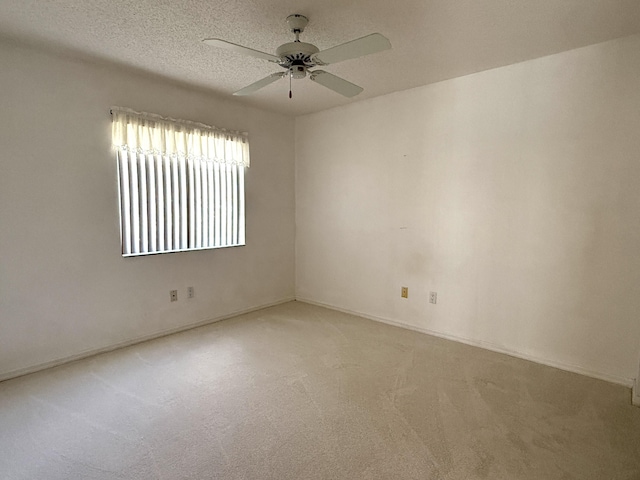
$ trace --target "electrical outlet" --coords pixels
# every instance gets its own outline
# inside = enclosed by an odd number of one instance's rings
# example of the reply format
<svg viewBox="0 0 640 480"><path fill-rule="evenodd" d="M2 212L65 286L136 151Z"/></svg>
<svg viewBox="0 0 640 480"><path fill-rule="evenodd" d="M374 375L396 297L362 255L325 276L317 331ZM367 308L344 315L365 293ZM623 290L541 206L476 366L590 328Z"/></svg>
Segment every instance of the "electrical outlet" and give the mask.
<svg viewBox="0 0 640 480"><path fill-rule="evenodd" d="M437 292L430 292L429 297L429 303L436 304L437 302Z"/></svg>
<svg viewBox="0 0 640 480"><path fill-rule="evenodd" d="M401 297L404 298L408 298L408 287L402 287L401 290Z"/></svg>
<svg viewBox="0 0 640 480"><path fill-rule="evenodd" d="M195 298L194 297L194 288L195 287L191 286L187 288L187 294L189 299Z"/></svg>
<svg viewBox="0 0 640 480"><path fill-rule="evenodd" d="M171 290L170 292L170 296L171 302L177 301L178 299L178 294L177 290Z"/></svg>

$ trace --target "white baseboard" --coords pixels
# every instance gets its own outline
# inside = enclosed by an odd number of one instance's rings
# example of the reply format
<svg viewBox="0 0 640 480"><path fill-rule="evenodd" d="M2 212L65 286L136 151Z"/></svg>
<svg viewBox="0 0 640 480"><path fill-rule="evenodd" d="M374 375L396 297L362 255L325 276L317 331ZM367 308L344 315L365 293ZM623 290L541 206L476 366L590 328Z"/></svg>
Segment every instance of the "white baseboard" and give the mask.
<svg viewBox="0 0 640 480"><path fill-rule="evenodd" d="M428 329L381 317L370 315L365 313L342 308L308 299L298 297L296 300L302 302L311 304L358 316L378 322L404 328L437 337L477 347L544 365L620 385L630 388L634 386L634 380L629 378L620 377L583 368L579 366L554 361L522 353L497 345L484 341L471 339ZM640 397L635 397L636 394L640 396L640 390L634 389L634 400L640 402Z"/></svg>
<svg viewBox="0 0 640 480"><path fill-rule="evenodd" d="M0 382L61 365L85 358L108 352L165 336L189 330L266 308L296 300L302 302L358 316L378 322L399 327L469 345L478 347L567 371L610 382L632 388L632 401L634 405L640 406L640 378L630 379L597 372L577 366L548 360L511 350L488 342L470 339L432 330L393 320L343 308L305 298L288 297L281 300L248 308L217 317L174 328L164 330L108 346L87 350L77 354L6 372L0 372Z"/></svg>
<svg viewBox="0 0 640 480"><path fill-rule="evenodd" d="M147 341L196 328L266 308L296 300L292 296L278 301L241 310L217 317L200 321L182 326L164 330L107 346L86 350L81 353L18 369L6 372L0 372L0 382L40 371L46 369L58 366L78 360L89 357L123 348Z"/></svg>

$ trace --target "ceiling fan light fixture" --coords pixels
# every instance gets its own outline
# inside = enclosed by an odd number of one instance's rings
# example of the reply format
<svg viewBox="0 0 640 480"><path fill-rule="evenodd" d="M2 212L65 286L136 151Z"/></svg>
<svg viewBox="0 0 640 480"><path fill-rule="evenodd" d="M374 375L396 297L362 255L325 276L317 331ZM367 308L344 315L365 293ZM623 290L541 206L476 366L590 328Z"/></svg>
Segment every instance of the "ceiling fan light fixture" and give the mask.
<svg viewBox="0 0 640 480"><path fill-rule="evenodd" d="M305 78L307 71L307 67L303 65L292 65L289 69L290 74L293 79L300 79Z"/></svg>

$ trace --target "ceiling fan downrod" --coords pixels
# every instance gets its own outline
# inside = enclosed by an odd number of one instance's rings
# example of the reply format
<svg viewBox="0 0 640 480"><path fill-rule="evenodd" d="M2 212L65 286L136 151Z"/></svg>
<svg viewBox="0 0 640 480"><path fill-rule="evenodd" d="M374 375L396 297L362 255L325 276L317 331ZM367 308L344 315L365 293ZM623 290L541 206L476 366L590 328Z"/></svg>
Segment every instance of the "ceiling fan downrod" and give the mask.
<svg viewBox="0 0 640 480"><path fill-rule="evenodd" d="M304 30L309 21L307 17L299 14L294 14L289 16L288 16L286 20L290 28L290 30L295 36L294 42L300 42L299 36Z"/></svg>

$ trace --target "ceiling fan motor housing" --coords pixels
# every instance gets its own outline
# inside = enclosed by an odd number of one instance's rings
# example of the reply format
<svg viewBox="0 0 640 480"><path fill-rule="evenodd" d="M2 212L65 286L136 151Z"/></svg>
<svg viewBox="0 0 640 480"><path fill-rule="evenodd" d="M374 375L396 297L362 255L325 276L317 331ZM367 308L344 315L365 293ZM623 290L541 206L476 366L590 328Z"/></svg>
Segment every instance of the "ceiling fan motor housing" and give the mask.
<svg viewBox="0 0 640 480"><path fill-rule="evenodd" d="M281 65L288 67L292 65L296 62L303 64L310 67L315 65L311 57L320 51L315 45L303 42L290 42L284 44L277 48L276 54L281 60Z"/></svg>

